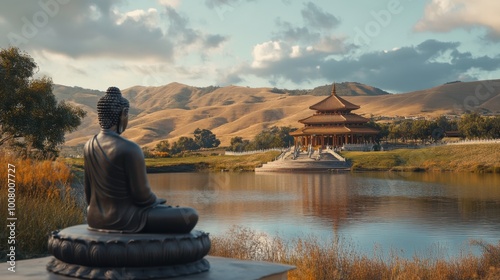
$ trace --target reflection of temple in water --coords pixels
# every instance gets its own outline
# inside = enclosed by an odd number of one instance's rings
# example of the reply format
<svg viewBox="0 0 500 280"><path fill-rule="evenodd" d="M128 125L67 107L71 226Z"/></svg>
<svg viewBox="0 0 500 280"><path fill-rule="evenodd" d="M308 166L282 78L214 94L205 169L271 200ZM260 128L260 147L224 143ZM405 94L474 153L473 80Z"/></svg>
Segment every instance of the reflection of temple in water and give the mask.
<svg viewBox="0 0 500 280"><path fill-rule="evenodd" d="M350 174L330 174L330 176L309 176L303 177L304 181L300 182L302 186L302 203L304 214L311 216L319 217L327 223L332 223L335 230L356 217L362 216L367 209L372 208L378 203L367 197L360 197L356 195L356 189L350 187L353 186Z"/></svg>
<svg viewBox="0 0 500 280"><path fill-rule="evenodd" d="M351 226L369 223L414 223L431 228L468 226L486 218L500 226L500 190L497 186L500 178L492 174L480 176L439 173L418 173L407 175L380 172L378 173L269 173L265 174L243 173L194 173L186 175L151 174L149 178L154 191L161 196L166 197L169 203L196 207L200 214L200 220L222 225L252 225L265 223L270 224L305 223L309 221L335 231Z"/></svg>
<svg viewBox="0 0 500 280"><path fill-rule="evenodd" d="M455 182L448 186L437 182L443 182L442 176L458 177L452 174L415 174L408 178L402 178L398 180L385 173L368 174L348 174L332 174L328 175L303 177L298 183L302 185L302 206L305 215L317 217L326 223L331 224L335 230L352 223L411 220L424 224L432 224L437 227L443 226L435 223L446 219L446 225L461 224L476 219L481 219L485 216L494 218L500 227L500 217L496 214L500 209L500 189L494 186L498 180L498 176L492 176L489 180L484 178L479 182L477 176L462 175L461 179L472 184L468 187L464 186L457 189ZM354 176L367 178L367 184L362 186ZM482 183L482 188L470 187ZM460 180L455 178L449 181L453 182ZM457 193L454 198L453 193ZM466 179L470 177L470 181Z"/></svg>

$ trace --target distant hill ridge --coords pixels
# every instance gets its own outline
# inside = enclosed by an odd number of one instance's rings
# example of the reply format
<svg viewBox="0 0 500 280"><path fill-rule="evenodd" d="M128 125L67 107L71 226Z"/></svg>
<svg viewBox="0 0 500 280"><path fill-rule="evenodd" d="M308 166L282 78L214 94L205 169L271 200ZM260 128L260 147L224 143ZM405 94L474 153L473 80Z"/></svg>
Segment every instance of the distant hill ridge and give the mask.
<svg viewBox="0 0 500 280"><path fill-rule="evenodd" d="M308 107L318 102L331 93L331 85L320 86L310 90L280 90L276 88L254 88L237 86L215 87L195 87L177 83L172 83L162 86L154 87L136 86L122 90L123 94L131 103L129 128L123 135L142 145L152 145L162 140L176 141L180 136L191 136L195 128L203 128L212 130L224 145L229 145L230 139L237 135L249 140L263 129L274 125L300 127L298 120L309 116L315 113ZM437 116L443 114L459 114L471 108L484 113L500 114L500 80L472 82L458 82L447 84L424 90L401 94L390 94L377 88L358 83L349 82L336 84L336 92L347 100L362 107L356 113L366 116ZM54 85L54 93L58 100L64 100L81 107L89 113L78 130L66 136L66 145L73 146L82 144L99 131L97 120L96 105L99 98L104 95L103 91L85 89L60 85Z"/></svg>
<svg viewBox="0 0 500 280"><path fill-rule="evenodd" d="M378 88L370 86L355 82L343 82L341 83L335 83L336 87L336 93L341 96L372 96L389 94L389 93ZM293 96L300 95L327 96L331 94L333 84L327 84L327 85L315 87L314 89L297 89L293 90L274 88L269 91L282 94L286 93Z"/></svg>

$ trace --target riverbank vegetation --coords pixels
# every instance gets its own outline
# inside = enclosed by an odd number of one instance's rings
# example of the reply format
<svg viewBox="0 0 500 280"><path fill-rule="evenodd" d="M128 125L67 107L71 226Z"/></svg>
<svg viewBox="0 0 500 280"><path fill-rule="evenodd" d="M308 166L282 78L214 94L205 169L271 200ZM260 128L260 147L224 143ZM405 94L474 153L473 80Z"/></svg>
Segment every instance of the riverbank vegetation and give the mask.
<svg viewBox="0 0 500 280"><path fill-rule="evenodd" d="M411 259L402 258L397 253L391 252L388 257L376 252L371 257L357 253L349 243L341 240L322 240L313 236L301 237L286 241L279 237L266 235L247 228L235 227L224 234L219 236L211 236L212 244L210 255L248 260L267 261L294 265L296 269L288 273L289 279L340 279L344 280L401 279L453 279L457 280L468 279L500 279L500 242L496 245L487 244L481 241L473 241L471 245L478 246L483 252L477 256L470 253L465 253L450 259L416 256Z"/></svg>
<svg viewBox="0 0 500 280"><path fill-rule="evenodd" d="M428 171L442 171L475 172L500 173L500 143L492 143L489 144L449 145L437 146L418 149L400 149L389 151L367 152L342 152L342 155L352 162L352 170L357 171Z"/></svg>
<svg viewBox="0 0 500 280"><path fill-rule="evenodd" d="M220 142L210 130L197 128L193 133L195 138L187 137L181 137L175 142L171 143L167 140L162 140L152 149L143 146L143 152L146 158L183 157L184 154L196 152L200 149L206 150L215 148L219 146ZM265 129L258 134L250 141L238 136L232 138L229 147L225 147L226 150L236 152L260 150L275 148L289 147L293 144L294 138L288 134L297 128L285 127L281 127L273 126L273 127Z"/></svg>
<svg viewBox="0 0 500 280"><path fill-rule="evenodd" d="M145 161L148 173L169 172L179 172L210 171L253 171L256 167L273 160L281 153L277 151L269 151L269 152L235 156L213 154L189 153L185 153L183 157L155 158L146 158ZM83 171L83 158L68 158L64 160L71 165L75 171Z"/></svg>
<svg viewBox="0 0 500 280"><path fill-rule="evenodd" d="M449 119L445 115L431 120L425 119L405 119L387 123L370 121L367 125L380 131L376 136L377 142L382 141L395 143L399 142L406 143L410 142L431 143L442 140L445 136L451 136L469 139L495 139L500 138L500 116L483 116L477 113L466 113L456 119Z"/></svg>
<svg viewBox="0 0 500 280"><path fill-rule="evenodd" d="M0 153L0 161L6 165L0 169L0 199L3 206L0 212L0 241L0 259L5 260L7 252L7 246L15 246L16 258L17 260L47 255L47 243L48 235L51 231L67 227L72 225L84 223L84 207L81 197L70 195L73 191L70 187L72 179L71 169L68 165L61 161L22 159ZM7 215L12 218L17 218L15 222L16 228L15 244L7 244L10 233L7 229ZM15 195L12 216L7 210L8 194ZM15 185L14 189L8 190L8 178L12 179L10 183ZM7 164L15 173L11 171L14 176L8 176Z"/></svg>
<svg viewBox="0 0 500 280"><path fill-rule="evenodd" d="M412 172L435 171L494 173L500 173L500 143L493 143L489 144L447 145L416 149L398 149L390 151L357 152L351 151L345 151L340 153L351 162L353 171L408 171ZM273 160L281 153L275 150L270 152L236 156L224 155L219 155L215 153L185 153L183 157L155 158L146 158L146 165L149 173L168 172L227 171L251 171L265 163ZM83 158L68 158L64 160L72 166L74 171L83 171Z"/></svg>

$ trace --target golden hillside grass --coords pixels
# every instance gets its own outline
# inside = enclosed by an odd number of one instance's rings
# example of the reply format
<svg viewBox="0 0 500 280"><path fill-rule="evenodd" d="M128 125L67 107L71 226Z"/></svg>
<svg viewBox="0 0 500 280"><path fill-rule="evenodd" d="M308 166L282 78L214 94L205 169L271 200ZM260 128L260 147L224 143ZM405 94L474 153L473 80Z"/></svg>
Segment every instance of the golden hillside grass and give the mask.
<svg viewBox="0 0 500 280"><path fill-rule="evenodd" d="M15 193L16 205L15 217L17 218L16 225L16 260L47 254L47 246L48 234L52 231L84 222L84 208L81 200L70 195L71 190L70 186L72 177L70 167L61 161L43 161L25 160L0 153L0 161L6 165L11 163L15 168L15 178L16 189ZM7 168L0 168L0 199L5 206L8 199L8 172ZM2 208L0 218L0 227L5 230L7 223L7 207ZM0 259L5 260L7 247L7 242L1 242L0 247ZM7 240L8 231L2 230L0 240Z"/></svg>
<svg viewBox="0 0 500 280"><path fill-rule="evenodd" d="M248 228L234 227L224 234L211 237L212 245L210 255L248 260L268 261L293 265L296 269L288 273L289 279L296 279L365 280L383 279L426 280L445 280L452 279L456 280L477 279L500 279L500 241L496 246L479 241L474 241L473 245L479 246L483 253L479 256L465 253L450 260L437 259L432 257L424 258L416 256L411 259L403 258L392 252L388 258L380 255L366 256L355 252L352 245L341 240L322 240L313 236L292 239L291 241L286 241L282 238L257 232Z"/></svg>
<svg viewBox="0 0 500 280"><path fill-rule="evenodd" d="M477 172L487 172L500 173L500 143L494 143L490 144L449 145L417 149L401 149L389 151L373 152L342 152L343 156L352 161L353 165L353 170L379 170L412 171L422 170L433 171L454 171Z"/></svg>
<svg viewBox="0 0 500 280"><path fill-rule="evenodd" d="M158 141L167 140L175 141L182 136L191 136L196 128L210 129L220 139L223 146L228 146L232 137L240 136L250 140L263 129L274 125L298 127L303 126L297 121L313 114L309 107L325 98L325 96L294 96L272 93L270 88L251 88L235 86L224 87L203 95L197 88L177 83L173 83L159 87L135 87L121 90L133 107L129 128L123 135L141 145L154 146ZM444 85L435 88L403 94L398 94L375 96L345 96L346 100L362 107L354 112L366 116L424 116L435 117L465 106L464 101L477 100L477 107L487 109L494 113L500 108L500 98L498 93L482 94L480 98L475 96L476 88L482 85L482 81ZM103 94L83 89L75 93L73 88L58 86L54 89L56 96L77 103L84 104L89 114L77 131L67 135L66 145L71 146L85 143L91 136L99 131L95 110L97 99Z"/></svg>

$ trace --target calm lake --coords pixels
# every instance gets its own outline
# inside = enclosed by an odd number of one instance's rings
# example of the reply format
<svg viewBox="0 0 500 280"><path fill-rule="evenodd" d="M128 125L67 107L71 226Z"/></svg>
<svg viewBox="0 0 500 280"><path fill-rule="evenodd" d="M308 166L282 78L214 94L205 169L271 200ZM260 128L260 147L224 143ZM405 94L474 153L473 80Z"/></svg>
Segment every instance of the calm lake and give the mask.
<svg viewBox="0 0 500 280"><path fill-rule="evenodd" d="M331 240L336 236L345 240L360 253L373 255L374 251L385 254L393 251L404 257L421 256L454 257L463 250L469 250L469 240L476 239L496 243L500 240L500 175L490 174L424 173L314 173L263 173L169 173L148 175L153 190L161 197L167 198L167 204L195 207L201 218L196 228L217 235L224 233L234 225L242 226L271 235L278 235L288 239L312 234L323 240Z"/></svg>

